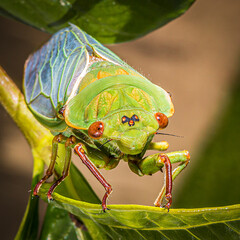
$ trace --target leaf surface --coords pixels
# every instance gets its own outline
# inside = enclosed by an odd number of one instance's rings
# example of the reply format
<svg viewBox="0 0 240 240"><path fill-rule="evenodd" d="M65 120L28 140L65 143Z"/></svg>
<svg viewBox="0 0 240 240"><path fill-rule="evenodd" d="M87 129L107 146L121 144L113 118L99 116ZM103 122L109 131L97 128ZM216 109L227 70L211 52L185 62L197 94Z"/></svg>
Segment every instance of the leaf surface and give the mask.
<svg viewBox="0 0 240 240"><path fill-rule="evenodd" d="M47 0L30 0L26 1L8 0L1 0L0 5L0 14L13 18L50 33L53 33L62 28L68 26L69 22L73 23L103 43L113 43L127 41L138 38L162 26L181 15L193 4L194 0L148 0L150 1L143 0L133 1L125 0L121 1L111 0L94 0L90 1L74 0L61 0L57 1Z"/></svg>
<svg viewBox="0 0 240 240"><path fill-rule="evenodd" d="M135 205L109 205L110 210L105 213L101 210L101 205L92 204L68 198L57 193L53 194L55 200L51 203L55 206L66 210L80 219L84 222L90 220L105 233L105 238L110 239L167 239L239 239L240 235L240 205L236 205L212 208L188 209L171 209L169 213L167 210L154 207ZM46 183L42 189L41 196L46 199L45 195L49 185ZM90 230L90 233L94 239L98 239L94 232Z"/></svg>
<svg viewBox="0 0 240 240"><path fill-rule="evenodd" d="M47 240L45 239L52 240L68 239L75 240L90 240L92 239L83 223L73 217L71 218L68 212L65 210L57 208L50 204L48 206L44 221L40 238L40 240Z"/></svg>

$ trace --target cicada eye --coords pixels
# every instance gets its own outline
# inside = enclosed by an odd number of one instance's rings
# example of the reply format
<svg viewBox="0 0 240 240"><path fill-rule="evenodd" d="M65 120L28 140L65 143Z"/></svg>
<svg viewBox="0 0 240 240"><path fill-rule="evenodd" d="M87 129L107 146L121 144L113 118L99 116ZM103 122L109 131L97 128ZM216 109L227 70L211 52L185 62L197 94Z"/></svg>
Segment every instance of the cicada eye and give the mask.
<svg viewBox="0 0 240 240"><path fill-rule="evenodd" d="M162 113L157 113L156 112L155 117L158 122L159 126L159 128L163 129L163 128L167 127L168 123L168 119L166 115Z"/></svg>
<svg viewBox="0 0 240 240"><path fill-rule="evenodd" d="M104 126L103 122L99 121L92 123L88 129L88 134L91 138L98 139L102 137L104 129Z"/></svg>

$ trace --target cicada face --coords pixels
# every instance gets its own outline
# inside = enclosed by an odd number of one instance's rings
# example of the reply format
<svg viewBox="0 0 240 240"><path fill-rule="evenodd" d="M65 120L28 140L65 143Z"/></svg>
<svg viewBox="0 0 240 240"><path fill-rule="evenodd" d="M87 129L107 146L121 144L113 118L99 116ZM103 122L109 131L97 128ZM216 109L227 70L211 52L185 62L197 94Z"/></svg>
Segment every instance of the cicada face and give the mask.
<svg viewBox="0 0 240 240"><path fill-rule="evenodd" d="M117 140L117 145L118 143L119 148L122 152L126 154L135 155L141 153L145 147L149 136L149 135L150 134L145 131L140 130L136 129L129 129L129 130L121 134L119 140Z"/></svg>
<svg viewBox="0 0 240 240"><path fill-rule="evenodd" d="M98 140L105 139L113 141L117 144L121 152L125 154L134 155L141 153L149 142L149 138L153 139L152 138L159 128L163 128L167 126L168 119L164 114L160 113L151 113L138 110L131 110L127 111L121 112L115 114L110 117L103 120L94 122L88 129L88 134L92 139Z"/></svg>

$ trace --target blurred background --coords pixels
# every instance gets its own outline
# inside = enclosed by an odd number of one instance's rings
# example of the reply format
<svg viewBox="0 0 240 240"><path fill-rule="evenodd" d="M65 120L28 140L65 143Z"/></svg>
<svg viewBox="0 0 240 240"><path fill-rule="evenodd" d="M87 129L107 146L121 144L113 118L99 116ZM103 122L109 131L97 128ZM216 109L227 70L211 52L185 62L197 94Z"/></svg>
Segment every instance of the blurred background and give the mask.
<svg viewBox="0 0 240 240"><path fill-rule="evenodd" d="M221 117L221 113L227 108L233 86L235 86L239 71L240 41L240 33L239 29L240 17L239 13L240 2L236 0L229 1L217 0L208 1L202 0L195 3L184 15L163 27L142 38L131 42L108 46L113 51L124 60L149 79L171 93L175 109L175 114L170 120L170 124L163 132L184 136L184 138L161 136L156 137L154 141L167 140L170 145L169 151L188 149L191 154L191 162L174 183L173 197L175 197L197 168L201 168L199 157L209 141L214 141ZM32 158L29 146L21 133L4 109L0 106L0 150L1 154L0 167L0 181L1 193L0 204L1 218L5 221L0 223L0 229L3 239L12 239L17 231L27 203L31 184L32 164ZM0 63L20 88L22 84L23 66L29 54L40 47L50 36L31 27L12 20L0 17ZM163 174L159 172L152 176L139 177L130 171L127 164L123 162L115 169L111 171L101 171L112 186L114 190L109 200L109 204L139 204L152 205L162 186L163 180ZM104 192L103 188L75 156L74 161L101 199ZM218 174L232 174L223 169L213 176L213 181L218 182ZM190 207L200 207L205 204L204 200ZM231 152L231 148L220 148L219 151ZM178 206L188 207L179 200ZM230 204L236 203L237 196ZM239 148L236 154L240 154ZM45 215L42 209L41 215ZM236 113L232 111L230 115ZM234 138L240 142L239 138ZM228 184L233 185L233 181Z"/></svg>

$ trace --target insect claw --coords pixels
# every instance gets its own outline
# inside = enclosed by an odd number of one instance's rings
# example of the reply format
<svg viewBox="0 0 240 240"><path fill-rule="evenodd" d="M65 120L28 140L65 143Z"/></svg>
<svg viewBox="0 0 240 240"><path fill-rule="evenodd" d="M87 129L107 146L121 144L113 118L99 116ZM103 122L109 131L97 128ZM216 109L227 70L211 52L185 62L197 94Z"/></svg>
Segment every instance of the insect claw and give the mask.
<svg viewBox="0 0 240 240"><path fill-rule="evenodd" d="M169 213L170 207L168 203L162 207L166 209L167 209Z"/></svg>
<svg viewBox="0 0 240 240"><path fill-rule="evenodd" d="M104 213L106 213L106 210L111 210L109 208L105 207L102 208Z"/></svg>
<svg viewBox="0 0 240 240"><path fill-rule="evenodd" d="M34 191L32 195L32 197L39 198L38 194Z"/></svg>
<svg viewBox="0 0 240 240"><path fill-rule="evenodd" d="M55 200L52 198L48 198L48 203L50 203Z"/></svg>
<svg viewBox="0 0 240 240"><path fill-rule="evenodd" d="M39 196L37 195L33 195L32 193L31 199L39 198Z"/></svg>
<svg viewBox="0 0 240 240"><path fill-rule="evenodd" d="M48 200L48 204L49 203L54 200L51 194L48 193L47 196Z"/></svg>

